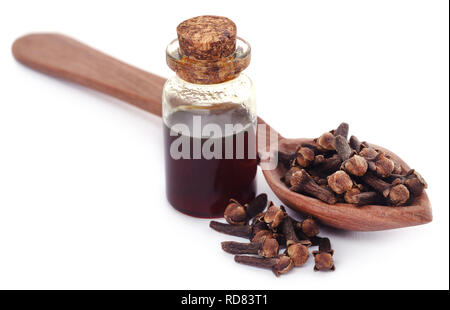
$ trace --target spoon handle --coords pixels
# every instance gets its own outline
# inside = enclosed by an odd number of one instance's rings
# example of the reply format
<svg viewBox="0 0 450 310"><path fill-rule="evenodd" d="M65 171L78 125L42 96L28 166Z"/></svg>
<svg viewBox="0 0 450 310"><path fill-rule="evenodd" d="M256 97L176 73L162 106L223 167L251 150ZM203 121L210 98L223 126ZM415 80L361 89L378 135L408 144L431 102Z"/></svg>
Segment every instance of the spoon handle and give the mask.
<svg viewBox="0 0 450 310"><path fill-rule="evenodd" d="M30 34L16 40L12 47L12 53L18 61L32 68L47 74L74 82L120 99L161 117L162 112L161 101L162 89L165 82L164 78L147 72L122 62L64 35L56 34Z"/></svg>

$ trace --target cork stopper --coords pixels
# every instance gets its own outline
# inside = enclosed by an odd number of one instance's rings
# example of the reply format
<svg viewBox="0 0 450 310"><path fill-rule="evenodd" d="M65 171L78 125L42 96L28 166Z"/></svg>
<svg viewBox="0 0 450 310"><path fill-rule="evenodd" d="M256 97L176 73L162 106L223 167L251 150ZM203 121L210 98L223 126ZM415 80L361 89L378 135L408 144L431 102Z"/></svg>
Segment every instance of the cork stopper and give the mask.
<svg viewBox="0 0 450 310"><path fill-rule="evenodd" d="M236 31L236 25L228 18L217 16L199 16L185 21L178 25L177 30L178 39L174 40L167 46L166 53L166 60L169 67L182 79L188 82L198 84L215 84L225 82L236 78L250 63L251 48L247 42L237 36Z"/></svg>
<svg viewBox="0 0 450 310"><path fill-rule="evenodd" d="M201 60L216 60L229 56L235 51L236 45L236 37L237 31L235 23L226 17L205 15L192 18L185 21L178 25L177 32L179 43L180 53L186 56Z"/></svg>

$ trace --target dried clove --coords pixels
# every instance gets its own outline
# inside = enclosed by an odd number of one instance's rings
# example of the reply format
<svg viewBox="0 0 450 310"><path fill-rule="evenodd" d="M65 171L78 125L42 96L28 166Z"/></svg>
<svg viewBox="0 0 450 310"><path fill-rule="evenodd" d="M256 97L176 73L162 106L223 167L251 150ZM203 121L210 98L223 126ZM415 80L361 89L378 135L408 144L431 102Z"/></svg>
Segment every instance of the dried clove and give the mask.
<svg viewBox="0 0 450 310"><path fill-rule="evenodd" d="M236 255L235 258L235 262L245 264L251 266L268 269L272 270L276 276L289 272L294 266L292 260L286 255L281 255L275 258L266 258L250 256Z"/></svg>
<svg viewBox="0 0 450 310"><path fill-rule="evenodd" d="M427 183L419 173L413 169L410 169L407 174L403 176L401 175L393 175L391 176L395 179L394 180L392 184L404 184L408 189L412 197L416 197L421 195L423 191L427 188Z"/></svg>
<svg viewBox="0 0 450 310"><path fill-rule="evenodd" d="M312 196L328 203L333 204L337 202L336 198L332 192L318 185L306 171L304 169L295 172L291 178L291 190L300 193L306 193Z"/></svg>
<svg viewBox="0 0 450 310"><path fill-rule="evenodd" d="M296 154L297 154L296 158L296 162L299 166L304 168L309 166L314 160L315 158L315 154L314 150L308 147L301 147L297 150Z"/></svg>
<svg viewBox="0 0 450 310"><path fill-rule="evenodd" d="M395 166L394 162L390 159L386 157L384 153L379 153L375 160L375 171L379 176L383 177L387 177L391 175L395 168Z"/></svg>
<svg viewBox="0 0 450 310"><path fill-rule="evenodd" d="M350 138L349 143L351 148L357 153L359 153L361 150L361 143L358 139L358 138L352 135Z"/></svg>
<svg viewBox="0 0 450 310"><path fill-rule="evenodd" d="M339 155L335 154L330 157L326 158L322 155L318 155L315 157L314 166L315 171L319 172L320 173L326 173L333 172L337 170L338 170L341 165L342 161L339 156Z"/></svg>
<svg viewBox="0 0 450 310"><path fill-rule="evenodd" d="M252 228L252 236L253 236L260 231L269 229L268 225L264 222L264 220L265 212L262 212L253 218L251 226Z"/></svg>
<svg viewBox="0 0 450 310"><path fill-rule="evenodd" d="M286 185L290 187L291 185L291 178L294 173L301 170L300 168L295 166L296 167L291 167L286 173L284 176L284 181Z"/></svg>
<svg viewBox="0 0 450 310"><path fill-rule="evenodd" d="M353 152L346 138L340 135L335 138L335 146L337 153L342 161L349 159Z"/></svg>
<svg viewBox="0 0 450 310"><path fill-rule="evenodd" d="M263 193L254 198L251 202L246 205L246 215L248 219L254 217L265 209L267 205L267 194Z"/></svg>
<svg viewBox="0 0 450 310"><path fill-rule="evenodd" d="M264 216L264 221L271 229L275 229L276 228L282 223L284 219L287 215L285 211L281 208L277 206L271 205L266 212Z"/></svg>
<svg viewBox="0 0 450 310"><path fill-rule="evenodd" d="M298 227L300 228L304 235L308 237L309 238L316 236L319 234L319 227L316 222L313 218L308 218L299 223L297 223Z"/></svg>
<svg viewBox="0 0 450 310"><path fill-rule="evenodd" d="M405 185L401 184L390 184L379 178L373 175L368 173L362 177L363 181L377 191L383 195L383 197L387 198L392 205L397 206L404 204L409 200L410 196L409 190Z"/></svg>
<svg viewBox="0 0 450 310"><path fill-rule="evenodd" d="M290 167L292 162L296 157L296 153L287 153L279 151L278 152L278 161L283 164L286 168Z"/></svg>
<svg viewBox="0 0 450 310"><path fill-rule="evenodd" d="M352 189L346 192L344 196L345 201L348 203L355 204L359 206L373 204L380 202L380 195L376 192L361 192L359 188L352 188Z"/></svg>
<svg viewBox="0 0 450 310"><path fill-rule="evenodd" d="M385 197L387 197L391 184L390 184L371 173L368 173L363 176L362 176L361 180L366 184L368 185L380 193Z"/></svg>
<svg viewBox="0 0 450 310"><path fill-rule="evenodd" d="M402 205L406 203L409 199L410 197L410 193L408 189L405 185L401 184L391 186L388 196L391 203L396 206Z"/></svg>
<svg viewBox="0 0 450 310"><path fill-rule="evenodd" d="M281 226L281 230L286 240L286 245L289 246L293 244L299 243L304 245L306 246L310 246L311 242L306 238L302 240L299 239L297 235L294 227L294 223L291 217L287 216L283 221Z"/></svg>
<svg viewBox="0 0 450 310"><path fill-rule="evenodd" d="M251 240L251 242L255 243L260 242L261 242L267 238L273 238L274 236L273 232L269 230L261 230L254 234Z"/></svg>
<svg viewBox="0 0 450 310"><path fill-rule="evenodd" d="M291 217L286 217L282 223L281 228L286 240L287 249L286 254L293 260L294 266L298 267L305 264L309 257L309 253L308 248L312 243L308 240L299 240L295 232L293 223Z"/></svg>
<svg viewBox="0 0 450 310"><path fill-rule="evenodd" d="M233 199L230 199L230 202L225 209L224 213L224 217L227 222L233 225L245 225L247 222L247 214L244 206L240 204L240 203Z"/></svg>
<svg viewBox="0 0 450 310"><path fill-rule="evenodd" d="M317 271L335 270L335 266L333 260L333 256L334 252L331 248L330 240L327 238L321 238L319 242L319 250L313 252L315 263L314 270Z"/></svg>
<svg viewBox="0 0 450 310"><path fill-rule="evenodd" d="M367 172L368 168L368 164L365 158L359 155L354 155L343 163L342 167L344 170L352 175L357 176L359 177L364 175Z"/></svg>
<svg viewBox="0 0 450 310"><path fill-rule="evenodd" d="M377 158L378 153L377 151L364 142L361 145L361 149L359 153L359 155L360 155L366 159L366 160L371 161L375 160L376 156Z"/></svg>
<svg viewBox="0 0 450 310"><path fill-rule="evenodd" d="M303 244L299 243L295 243L288 246L286 252L287 254L291 259L295 267L299 267L304 265L308 260L310 255L309 252L308 247Z"/></svg>
<svg viewBox="0 0 450 310"><path fill-rule="evenodd" d="M334 173L328 177L328 184L331 189L336 193L338 194L342 194L349 190L353 188L353 182L349 175L345 172L341 170Z"/></svg>
<svg viewBox="0 0 450 310"><path fill-rule="evenodd" d="M246 238L250 238L250 237L252 233L252 227L248 225L240 226L222 223L215 221L211 221L210 223L210 227L215 230L219 232L234 236Z"/></svg>
<svg viewBox="0 0 450 310"><path fill-rule="evenodd" d="M327 132L323 134L314 142L316 142L319 148L325 151L331 151L335 150L335 138L336 138L332 133L328 132Z"/></svg>
<svg viewBox="0 0 450 310"><path fill-rule="evenodd" d="M259 255L265 257L276 257L278 254L279 244L275 239L271 238L262 238L264 239L260 242L243 243L231 241L226 241L221 243L223 250L228 253L233 254L254 254Z"/></svg>
<svg viewBox="0 0 450 310"><path fill-rule="evenodd" d="M341 136L345 139L347 139L349 132L349 125L346 123L344 122L340 124L334 132L334 134L337 138L337 136Z"/></svg>
<svg viewBox="0 0 450 310"><path fill-rule="evenodd" d="M243 225L247 224L248 220L249 219L255 216L263 210L264 210L267 204L267 194L260 194L249 203L243 206L237 201L233 199L230 199L230 202L226 208L224 214L224 216L227 222L233 225Z"/></svg>

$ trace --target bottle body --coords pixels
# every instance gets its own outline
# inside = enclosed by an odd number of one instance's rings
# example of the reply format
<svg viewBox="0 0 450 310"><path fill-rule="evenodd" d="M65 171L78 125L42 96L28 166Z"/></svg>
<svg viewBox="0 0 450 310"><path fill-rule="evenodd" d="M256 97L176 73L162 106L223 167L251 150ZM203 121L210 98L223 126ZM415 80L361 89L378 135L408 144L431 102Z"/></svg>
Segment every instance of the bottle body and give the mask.
<svg viewBox="0 0 450 310"><path fill-rule="evenodd" d="M194 216L206 218L222 216L229 199L233 198L245 203L251 200L255 195L255 179L257 167L256 150L256 117L255 94L253 84L247 76L241 73L235 78L226 82L217 84L192 84L176 76L169 79L164 86L162 99L165 148L166 192L168 200L173 207L182 212Z"/></svg>

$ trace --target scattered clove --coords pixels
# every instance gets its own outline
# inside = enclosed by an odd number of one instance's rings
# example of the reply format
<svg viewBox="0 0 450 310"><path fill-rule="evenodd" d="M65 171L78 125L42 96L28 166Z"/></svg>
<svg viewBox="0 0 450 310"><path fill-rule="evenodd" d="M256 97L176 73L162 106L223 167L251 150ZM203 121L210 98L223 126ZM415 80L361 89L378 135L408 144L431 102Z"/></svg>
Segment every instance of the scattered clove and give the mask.
<svg viewBox="0 0 450 310"><path fill-rule="evenodd" d="M224 216L227 222L233 225L243 225L247 224L249 218L253 217L262 211L266 207L267 203L267 196L268 195L264 194L259 195L248 204L243 206L237 201L231 198L229 205L225 208Z"/></svg>
<svg viewBox="0 0 450 310"><path fill-rule="evenodd" d="M260 242L261 242L267 238L273 238L274 236L273 232L269 230L260 230L252 237L251 242L255 243Z"/></svg>
<svg viewBox="0 0 450 310"><path fill-rule="evenodd" d="M236 262L262 268L270 269L278 276L288 272L294 267L303 266L308 260L310 255L309 251L309 247L321 244L324 238L318 236L319 230L318 226L313 218L307 218L300 222L298 222L289 216L283 206L275 206L271 201L266 211L265 210L267 203L267 195L263 194L258 196L255 200L244 206L247 215L246 224L240 225L210 221L210 227L216 231L235 236L250 239L250 242L241 243L243 242L228 241L222 242L221 246L224 251L235 255ZM316 265L320 266L325 265L324 261L326 258L319 258L326 255L321 253L315 260L321 259ZM242 206L237 200L230 200L230 203L235 205L229 208L237 208ZM285 248L284 253L280 255L278 249ZM318 249L324 251L324 245ZM255 203L259 207L253 207ZM330 257L330 253L326 254Z"/></svg>
<svg viewBox="0 0 450 310"><path fill-rule="evenodd" d="M247 206L246 204L246 213L247 219L253 218L254 217L265 209L267 205L267 194L263 193L254 198Z"/></svg>
<svg viewBox="0 0 450 310"><path fill-rule="evenodd" d="M295 232L292 220L290 217L286 217L283 222L281 228L286 240L287 249L286 254L293 260L294 266L298 267L304 265L307 261L309 257L309 253L308 248L312 243L308 240L299 240Z"/></svg>
<svg viewBox="0 0 450 310"><path fill-rule="evenodd" d="M230 202L227 206L224 213L224 217L226 221L230 224L235 225L245 225L247 222L247 216L246 212L245 207L235 200L230 198Z"/></svg>
<svg viewBox="0 0 450 310"><path fill-rule="evenodd" d="M264 222L272 229L274 229L278 227L282 222L287 215L285 211L281 208L273 205L268 208L268 209L264 216Z"/></svg>
<svg viewBox="0 0 450 310"><path fill-rule="evenodd" d="M291 259L295 267L299 267L304 265L308 260L310 256L309 252L308 247L303 244L299 243L296 243L289 245L286 251L286 253Z"/></svg>
<svg viewBox="0 0 450 310"><path fill-rule="evenodd" d="M232 254L256 254L265 257L276 257L278 254L279 247L278 243L275 239L271 238L263 238L262 242L239 243L241 242L228 241L222 242L222 249L226 252Z"/></svg>
<svg viewBox="0 0 450 310"><path fill-rule="evenodd" d="M223 223L215 221L211 221L210 223L210 227L215 230L222 233L234 236L246 238L250 238L250 237L252 233L252 227L248 225L240 226L228 224Z"/></svg>
<svg viewBox="0 0 450 310"><path fill-rule="evenodd" d="M330 240L327 238L321 238L319 242L319 250L313 252L315 263L314 270L317 271L324 271L329 270L333 271L335 270L335 266L333 260L333 256L334 252L331 248Z"/></svg>
<svg viewBox="0 0 450 310"><path fill-rule="evenodd" d="M306 237L310 238L318 235L319 233L319 227L316 222L313 218L308 218L300 222L298 222L296 223L298 227L303 233Z"/></svg>
<svg viewBox="0 0 450 310"><path fill-rule="evenodd" d="M237 255L235 257L235 262L245 264L251 266L260 268L271 269L277 277L278 275L284 274L290 271L294 266L292 260L286 255L282 255L275 258L269 258L249 256Z"/></svg>

